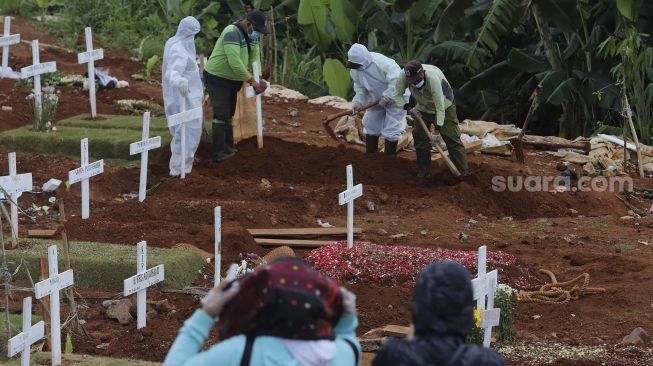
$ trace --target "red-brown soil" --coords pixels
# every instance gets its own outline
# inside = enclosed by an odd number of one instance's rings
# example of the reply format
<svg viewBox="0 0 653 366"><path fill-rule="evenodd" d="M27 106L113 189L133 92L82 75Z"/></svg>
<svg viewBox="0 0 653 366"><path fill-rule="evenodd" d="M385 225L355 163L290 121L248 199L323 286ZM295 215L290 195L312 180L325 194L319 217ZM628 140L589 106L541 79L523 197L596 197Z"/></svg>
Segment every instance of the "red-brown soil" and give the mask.
<svg viewBox="0 0 653 366"><path fill-rule="evenodd" d="M623 220L628 211L613 193L499 193L492 190L491 180L494 175L557 175L554 160L539 154L527 155L527 165L519 165L507 158L470 155L471 179L454 186L445 184L451 180L444 167L434 168L435 176L426 182L417 181L413 153L402 153L398 159L366 155L356 146L338 146L321 128L320 118L335 111L331 108L265 98L264 112L267 123L264 149L257 149L252 139L240 143L238 155L222 163L210 161L210 146L201 145L193 172L184 180L167 178L166 157L150 164L149 187L162 182L159 188L142 203L121 196L138 190L138 168L106 168L104 174L91 180L91 219L80 220L80 187L61 188L66 203L68 238L133 245L142 239L156 247L170 247L177 243L190 243L211 253L213 249L213 206L223 207L223 262L238 261L240 253L266 253L244 229L272 227L316 227L318 219L343 227L347 210L337 204L337 194L345 188L345 165L353 164L355 182L364 184L364 196L356 201L356 225L365 229L360 239L387 245L403 245L476 250L480 245L514 254L519 263L535 273L540 267L554 271L560 280L568 280L584 272L591 274L591 286L605 287L606 294L592 295L564 305L517 304L513 326L519 339L554 341L571 344L615 344L639 325L652 333L653 280L653 217ZM151 318L145 331L138 332L133 324L125 327L105 318L98 297L110 298L121 290L78 289L82 303L90 306L80 314L93 338L74 337L75 352L161 361L185 318L199 305L195 296L149 291L152 300L169 299L176 312ZM357 294L360 317L359 333L390 323L407 325L410 320L409 306L413 291L409 289L362 283L346 285ZM53 177L64 180L79 163L65 157L18 153L18 172L32 172L36 186ZM29 109L21 108L26 90L10 89L13 82L1 81L0 104L13 106L13 113L0 112L0 129L30 124ZM160 90L141 83L132 83L132 89L100 92L100 113L118 113L112 101L121 97L161 99ZM64 88L62 117L86 112L86 93ZM120 52L117 59L107 52L106 64L123 79L142 67ZM82 73L73 55L45 49L41 57L44 62L56 58L62 71ZM48 194L24 194L19 201L24 206L47 204ZM12 67L29 64L28 47L12 54ZM55 225L40 218L34 224L21 215L21 231ZM6 150L0 147L0 175L6 175ZM197 283L209 283L214 273L207 267ZM651 180L635 179L635 186L653 188ZM288 107L298 108L299 117L287 116ZM651 200L634 201L639 207L650 207ZM374 202L375 210L369 213L365 201ZM12 308L19 309L20 297L12 300ZM463 243L457 237L463 232L470 238ZM292 121L302 124L297 128L283 122ZM389 237L395 234L407 234L398 240ZM106 349L95 348L102 343L111 343ZM271 188L261 184L262 179L269 180Z"/></svg>

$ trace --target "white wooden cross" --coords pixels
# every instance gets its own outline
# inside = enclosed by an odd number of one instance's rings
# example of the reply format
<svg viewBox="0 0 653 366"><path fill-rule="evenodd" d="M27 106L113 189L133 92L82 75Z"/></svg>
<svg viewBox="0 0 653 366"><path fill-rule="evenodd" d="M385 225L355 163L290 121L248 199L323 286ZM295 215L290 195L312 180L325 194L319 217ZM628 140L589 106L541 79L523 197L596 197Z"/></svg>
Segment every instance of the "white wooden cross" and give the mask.
<svg viewBox="0 0 653 366"><path fill-rule="evenodd" d="M339 204L342 205L347 204L347 247L351 249L353 245L354 213L354 200L362 196L363 192L363 184L353 185L353 170L352 165L347 165L346 169L347 179L347 189L339 194Z"/></svg>
<svg viewBox="0 0 653 366"><path fill-rule="evenodd" d="M221 207L219 206L214 208L214 219L215 241L215 258L214 256L215 265L214 286L216 287L220 284L221 278L220 276L221 272Z"/></svg>
<svg viewBox="0 0 653 366"><path fill-rule="evenodd" d="M181 178L185 180L186 168L186 157L187 123L197 119L203 119L203 111L201 106L190 110L186 110L186 101L184 96L181 103L181 112L167 118L168 126L170 128L174 126L181 125L181 151L182 156L181 161Z"/></svg>
<svg viewBox="0 0 653 366"><path fill-rule="evenodd" d="M483 310L482 317L489 318L485 321L489 324L494 323L494 316L498 319L499 309L493 309L495 290L498 283L498 272L496 269L490 272L487 272L487 247L484 245L478 249L477 267L478 269L477 278L472 280L474 299L477 303L476 308ZM484 327L484 340L491 335L491 327Z"/></svg>
<svg viewBox="0 0 653 366"><path fill-rule="evenodd" d="M7 176L0 177L0 186L10 195L11 215L12 242L17 243L18 235L18 210L17 201L19 196L24 192L32 190L32 173L17 174L16 170L16 155L14 152L8 154L9 166L9 175ZM0 197L4 195L0 191Z"/></svg>
<svg viewBox="0 0 653 366"><path fill-rule="evenodd" d="M89 179L94 176L103 173L104 169L104 164L103 160L99 160L89 165L89 157L88 138L81 139L81 166L75 170L69 171L69 184L73 184L81 181L82 209L82 219L87 219L89 216Z"/></svg>
<svg viewBox="0 0 653 366"><path fill-rule="evenodd" d="M484 334L483 347L490 347L491 340L492 328L499 325L500 321L500 308L494 308L494 302L496 286L494 282L490 281L489 286L487 305L487 309L483 311L481 315L480 328L484 330Z"/></svg>
<svg viewBox="0 0 653 366"><path fill-rule="evenodd" d="M12 35L10 33L11 21L11 17L7 16L4 19L4 35L0 39L0 45L2 48L2 62L0 72L0 77L2 77L9 72L8 64L9 58L9 46L14 45L20 43L20 34L16 34Z"/></svg>
<svg viewBox="0 0 653 366"><path fill-rule="evenodd" d="M25 297L23 301L22 328L22 332L10 339L8 343L8 357L12 357L21 351L21 366L30 366L30 359L31 345L35 343L44 337L44 330L45 324L43 320L34 325L31 324L32 320L32 297Z"/></svg>
<svg viewBox="0 0 653 366"><path fill-rule="evenodd" d="M39 40L32 40L32 49L33 65L25 67L21 69L21 78L25 78L34 77L34 91L36 110L35 118L40 121L42 110L41 78L42 73L43 74L56 72L57 69L55 61L40 63L39 44Z"/></svg>
<svg viewBox="0 0 653 366"><path fill-rule="evenodd" d="M137 330L146 326L146 310L147 312L146 296L147 288L164 280L164 265L162 264L147 270L147 245L145 241L142 241L137 244L137 273L136 275L124 280L124 296L128 296L137 292Z"/></svg>
<svg viewBox="0 0 653 366"><path fill-rule="evenodd" d="M88 65L88 76L89 96L91 108L91 115L94 120L97 116L96 100L95 79L95 67L94 62L104 58L103 49L93 49L92 35L92 31L90 27L85 27L85 33L86 47L87 51L78 54L78 64L87 63Z"/></svg>
<svg viewBox="0 0 653 366"><path fill-rule="evenodd" d="M139 201L143 202L146 196L148 160L148 156L149 150L161 147L161 137L157 136L149 139L150 119L150 112L145 112L143 116L142 139L143 140L130 144L130 155L141 154L140 180L139 187Z"/></svg>
<svg viewBox="0 0 653 366"><path fill-rule="evenodd" d="M73 270L71 269L61 273L58 272L57 245L53 245L48 248L48 266L49 278L35 284L34 288L35 296L38 300L46 296L50 296L50 328L52 349L51 351L52 365L61 365L61 341L60 308L60 302L59 291L73 285Z"/></svg>
<svg viewBox="0 0 653 366"><path fill-rule="evenodd" d="M257 145L258 149L263 148L263 133L262 112L261 95L260 93L256 95L256 103L257 125ZM255 81L258 82L260 81L260 65L258 62L254 62L252 65L253 72Z"/></svg>

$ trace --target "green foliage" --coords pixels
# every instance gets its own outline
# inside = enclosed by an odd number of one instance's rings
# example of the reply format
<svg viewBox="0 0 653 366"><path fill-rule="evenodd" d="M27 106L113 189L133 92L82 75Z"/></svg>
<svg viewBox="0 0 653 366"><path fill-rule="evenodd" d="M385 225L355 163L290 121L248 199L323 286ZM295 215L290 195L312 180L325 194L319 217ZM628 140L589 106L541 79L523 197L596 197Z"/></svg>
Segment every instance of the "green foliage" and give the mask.
<svg viewBox="0 0 653 366"><path fill-rule="evenodd" d="M73 347L72 340L70 332L68 332L66 338L65 346L65 350L64 353L68 355L73 353Z"/></svg>
<svg viewBox="0 0 653 366"><path fill-rule="evenodd" d="M622 16L627 19L631 21L633 21L635 17L635 0L616 0L617 6Z"/></svg>
<svg viewBox="0 0 653 366"><path fill-rule="evenodd" d="M0 312L0 360L7 360L7 347L9 338L7 337L8 333L6 326L6 312ZM10 312L9 317L11 332L11 336L15 336L17 334L22 331L22 314L11 314ZM42 320L41 316L36 315L32 315L32 326Z"/></svg>
<svg viewBox="0 0 653 366"><path fill-rule="evenodd" d="M339 60L329 58L325 60L323 67L323 74L326 82L329 87L329 94L339 96L345 98L348 96L348 91L351 86L351 79L348 71L340 60Z"/></svg>
<svg viewBox="0 0 653 366"><path fill-rule="evenodd" d="M333 39L326 29L329 12L327 5L328 3L324 0L301 0L297 16L297 20L298 24L306 26L306 35L308 42L317 46L324 51L329 47Z"/></svg>
<svg viewBox="0 0 653 366"><path fill-rule="evenodd" d="M146 63L146 75L148 80L151 79L152 73L154 69L154 68L158 63L160 59L159 55L155 54L148 59Z"/></svg>

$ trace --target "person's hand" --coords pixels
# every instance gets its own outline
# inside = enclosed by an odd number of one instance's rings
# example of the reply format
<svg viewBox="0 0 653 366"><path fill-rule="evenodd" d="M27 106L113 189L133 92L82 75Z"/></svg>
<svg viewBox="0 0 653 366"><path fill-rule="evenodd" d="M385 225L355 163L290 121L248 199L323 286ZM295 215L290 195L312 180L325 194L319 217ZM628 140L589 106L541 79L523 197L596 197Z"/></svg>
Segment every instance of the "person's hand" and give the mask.
<svg viewBox="0 0 653 366"><path fill-rule="evenodd" d="M180 92L183 96L187 96L190 92L189 87L189 83L187 79L185 78L179 78L173 82L173 84Z"/></svg>
<svg viewBox="0 0 653 366"><path fill-rule="evenodd" d="M363 105L357 102L353 102L352 105L351 114L354 115L358 114L359 112L363 107Z"/></svg>
<svg viewBox="0 0 653 366"><path fill-rule="evenodd" d="M260 83L258 82L252 77L248 82L254 89L256 91L258 91L260 88Z"/></svg>
<svg viewBox="0 0 653 366"><path fill-rule="evenodd" d="M185 87L180 87L179 90L182 95L183 96L185 97L189 95L190 91L188 87L187 86Z"/></svg>
<svg viewBox="0 0 653 366"><path fill-rule="evenodd" d="M441 145L443 141L439 131L437 130L432 133L432 144L436 144Z"/></svg>
<svg viewBox="0 0 653 366"><path fill-rule="evenodd" d="M259 87L257 90L255 87L256 94L260 94L264 92L268 87L269 85L266 80L262 79L261 79L259 83Z"/></svg>
<svg viewBox="0 0 653 366"><path fill-rule="evenodd" d="M344 287L340 287L340 291L343 299L343 314L350 315L356 315L356 295L352 292L348 290Z"/></svg>
<svg viewBox="0 0 653 366"><path fill-rule="evenodd" d="M408 114L412 117L416 119L421 118L421 114L417 109L415 106L408 111Z"/></svg>
<svg viewBox="0 0 653 366"><path fill-rule="evenodd" d="M221 312L226 304L239 292L240 288L239 282L236 281L232 283L229 289L225 290L225 288L230 282L223 282L219 287L215 287L209 291L209 292L202 300L202 310L211 317L217 317Z"/></svg>
<svg viewBox="0 0 653 366"><path fill-rule="evenodd" d="M386 108L391 105L392 105L393 101L393 99L387 96L383 96L379 101L379 106Z"/></svg>

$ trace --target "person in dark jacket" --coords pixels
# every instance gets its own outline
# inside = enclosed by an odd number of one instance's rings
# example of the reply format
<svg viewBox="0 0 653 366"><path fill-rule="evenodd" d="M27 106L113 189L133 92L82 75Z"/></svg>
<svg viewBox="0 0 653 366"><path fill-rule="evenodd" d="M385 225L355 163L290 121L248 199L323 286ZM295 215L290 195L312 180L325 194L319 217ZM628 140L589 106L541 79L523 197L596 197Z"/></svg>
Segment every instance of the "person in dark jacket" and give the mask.
<svg viewBox="0 0 653 366"><path fill-rule="evenodd" d="M472 286L469 272L457 262L445 261L427 266L420 274L415 286L411 308L414 336L404 339L390 339L378 353L372 366L502 366L506 363L496 351L476 344L466 344L465 340L473 324L473 310L474 306Z"/></svg>

